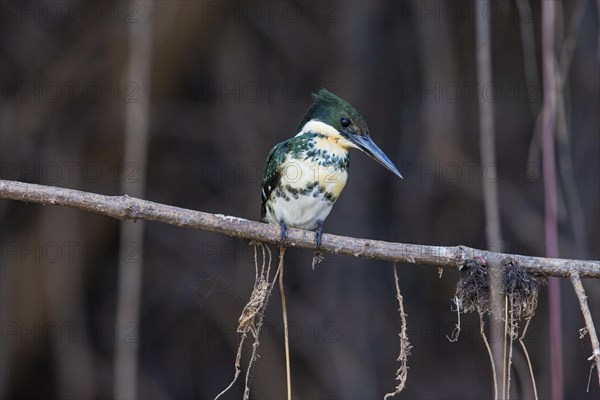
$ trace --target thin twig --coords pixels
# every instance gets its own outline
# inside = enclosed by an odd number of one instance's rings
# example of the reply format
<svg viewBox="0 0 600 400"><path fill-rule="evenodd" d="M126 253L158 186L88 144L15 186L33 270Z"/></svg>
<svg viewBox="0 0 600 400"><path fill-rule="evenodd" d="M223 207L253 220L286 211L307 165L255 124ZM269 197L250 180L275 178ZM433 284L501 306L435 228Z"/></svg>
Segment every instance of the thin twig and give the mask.
<svg viewBox="0 0 600 400"><path fill-rule="evenodd" d="M493 354L486 335L485 334L485 326L483 316L483 312L480 310L478 310L478 313L480 321L480 334L483 340L489 356L490 362L492 368L492 372L494 388L494 400L498 400L498 382L494 360Z"/></svg>
<svg viewBox="0 0 600 400"><path fill-rule="evenodd" d="M236 217L202 212L170 206L126 196L108 196L68 189L4 180L0 180L0 199L8 199L33 203L50 204L71 207L123 220L129 219L155 221L177 226L221 233L231 237L236 237L268 243L278 243L280 239L280 230L278 226L248 220ZM547 276L568 277L571 271L576 271L581 277L600 278L600 261L557 259L491 252L462 246L443 247L386 242L327 234L323 234L320 250L337 254L343 254L362 258L457 269L463 268L467 260L477 258L485 260L488 265L504 265L507 259L518 263L530 273ZM287 239L289 246L298 248L315 249L314 232L289 228Z"/></svg>
<svg viewBox="0 0 600 400"><path fill-rule="evenodd" d="M461 301L458 296L454 296L453 302L456 306L456 310L452 310L452 311L457 313L457 322L451 334L451 336L446 336L449 341L455 343L453 342L457 342L460 335L461 329Z"/></svg>
<svg viewBox="0 0 600 400"><path fill-rule="evenodd" d="M533 316L534 315L530 315L527 319L523 332L519 338L519 343L520 343L526 358L530 374L531 379L534 393L534 400L538 400L537 387L529 354L523 341L530 323Z"/></svg>
<svg viewBox="0 0 600 400"><path fill-rule="evenodd" d="M571 281L580 304L580 306L585 322L588 333L591 343L593 352L591 356L588 360L595 362L596 368L598 375L598 382L600 387L600 344L589 308L586 294L579 275L577 272L572 272L570 276Z"/></svg>
<svg viewBox="0 0 600 400"><path fill-rule="evenodd" d="M513 344L516 333L517 334L515 326L514 317L514 297L512 294L510 297L510 328L509 332L510 338L508 355L507 364L507 382L506 399L509 400L510 398L511 375L511 371L513 351Z"/></svg>
<svg viewBox="0 0 600 400"><path fill-rule="evenodd" d="M590 387L593 370L594 369L596 365L593 362L590 366L590 372L589 370L588 380L586 388L586 393L589 393L589 387Z"/></svg>
<svg viewBox="0 0 600 400"><path fill-rule="evenodd" d="M503 362L502 367L503 367L502 378L502 398L507 400L507 369L508 365L507 354L507 345L508 323L508 297L505 293L504 300L504 304L505 302L504 308L505 312L504 319L504 326L503 349L503 359L502 357Z"/></svg>
<svg viewBox="0 0 600 400"><path fill-rule="evenodd" d="M218 400L221 396L229 391L233 386L237 380L240 374L241 370L241 359L242 355L243 345L247 336L247 333L243 333L239 343L234 366L235 370L234 378L227 387L222 390L219 394L217 394L214 400Z"/></svg>
<svg viewBox="0 0 600 400"><path fill-rule="evenodd" d="M284 337L285 352L286 370L287 395L287 399L291 400L291 376L290 363L289 340L288 322L287 313L286 300L283 283L284 269L284 256L286 247L281 243L279 258L280 256L279 265L280 274L279 277L279 285L281 298L283 319Z"/></svg>

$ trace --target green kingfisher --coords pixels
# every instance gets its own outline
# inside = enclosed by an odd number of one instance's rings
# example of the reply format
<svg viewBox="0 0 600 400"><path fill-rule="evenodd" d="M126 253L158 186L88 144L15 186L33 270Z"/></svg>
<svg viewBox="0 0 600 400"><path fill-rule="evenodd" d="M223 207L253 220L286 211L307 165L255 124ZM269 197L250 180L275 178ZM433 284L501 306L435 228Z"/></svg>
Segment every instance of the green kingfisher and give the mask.
<svg viewBox="0 0 600 400"><path fill-rule="evenodd" d="M324 88L314 95L314 101L298 128L297 135L274 146L269 153L266 162L262 184L262 198L261 217L263 222L280 225L282 243L287 235L287 227L297 228L316 231L316 248L320 247L324 222L346 184L350 160L349 149L354 148L364 152L399 177L403 178L397 168L372 140L365 120L349 103Z"/></svg>

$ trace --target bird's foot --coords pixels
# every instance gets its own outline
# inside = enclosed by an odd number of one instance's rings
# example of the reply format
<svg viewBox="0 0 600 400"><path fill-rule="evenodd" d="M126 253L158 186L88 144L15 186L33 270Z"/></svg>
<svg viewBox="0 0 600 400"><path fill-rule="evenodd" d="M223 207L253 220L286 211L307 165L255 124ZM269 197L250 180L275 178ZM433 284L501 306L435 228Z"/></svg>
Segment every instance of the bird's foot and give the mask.
<svg viewBox="0 0 600 400"><path fill-rule="evenodd" d="M315 236L316 247L315 252L316 255L320 255L320 248L322 239L323 229L323 221L318 221L318 225Z"/></svg>
<svg viewBox="0 0 600 400"><path fill-rule="evenodd" d="M285 223L281 222L280 223L280 228L281 232L280 237L280 245L285 245L285 242L287 238L287 226Z"/></svg>
<svg viewBox="0 0 600 400"><path fill-rule="evenodd" d="M323 259L320 249L323 231L323 221L319 221L315 236L316 247L312 263L312 268L314 271L316 264L320 263Z"/></svg>

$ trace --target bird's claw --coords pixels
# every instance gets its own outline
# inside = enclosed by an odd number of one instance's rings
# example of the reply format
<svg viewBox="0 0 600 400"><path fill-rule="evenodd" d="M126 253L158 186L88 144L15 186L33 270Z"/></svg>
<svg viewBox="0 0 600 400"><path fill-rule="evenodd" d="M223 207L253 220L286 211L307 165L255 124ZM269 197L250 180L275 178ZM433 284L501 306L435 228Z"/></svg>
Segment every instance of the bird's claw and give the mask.
<svg viewBox="0 0 600 400"><path fill-rule="evenodd" d="M281 232L280 237L280 245L285 245L285 242L287 238L287 226L285 223L281 222L280 223L280 228Z"/></svg>
<svg viewBox="0 0 600 400"><path fill-rule="evenodd" d="M315 252L316 254L320 254L320 250L322 238L323 230L323 221L319 221L315 236L316 247Z"/></svg>

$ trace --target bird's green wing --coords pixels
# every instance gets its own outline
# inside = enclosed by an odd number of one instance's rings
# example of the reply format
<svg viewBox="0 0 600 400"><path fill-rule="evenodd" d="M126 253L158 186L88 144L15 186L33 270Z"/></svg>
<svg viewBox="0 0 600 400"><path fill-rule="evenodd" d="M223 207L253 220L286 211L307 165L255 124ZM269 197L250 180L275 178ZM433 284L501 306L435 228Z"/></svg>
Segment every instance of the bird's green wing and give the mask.
<svg viewBox="0 0 600 400"><path fill-rule="evenodd" d="M287 140L274 146L269 153L266 161L262 184L261 199L261 220L264 220L266 213L266 205L271 193L278 185L281 177L281 167L285 157L288 144Z"/></svg>

